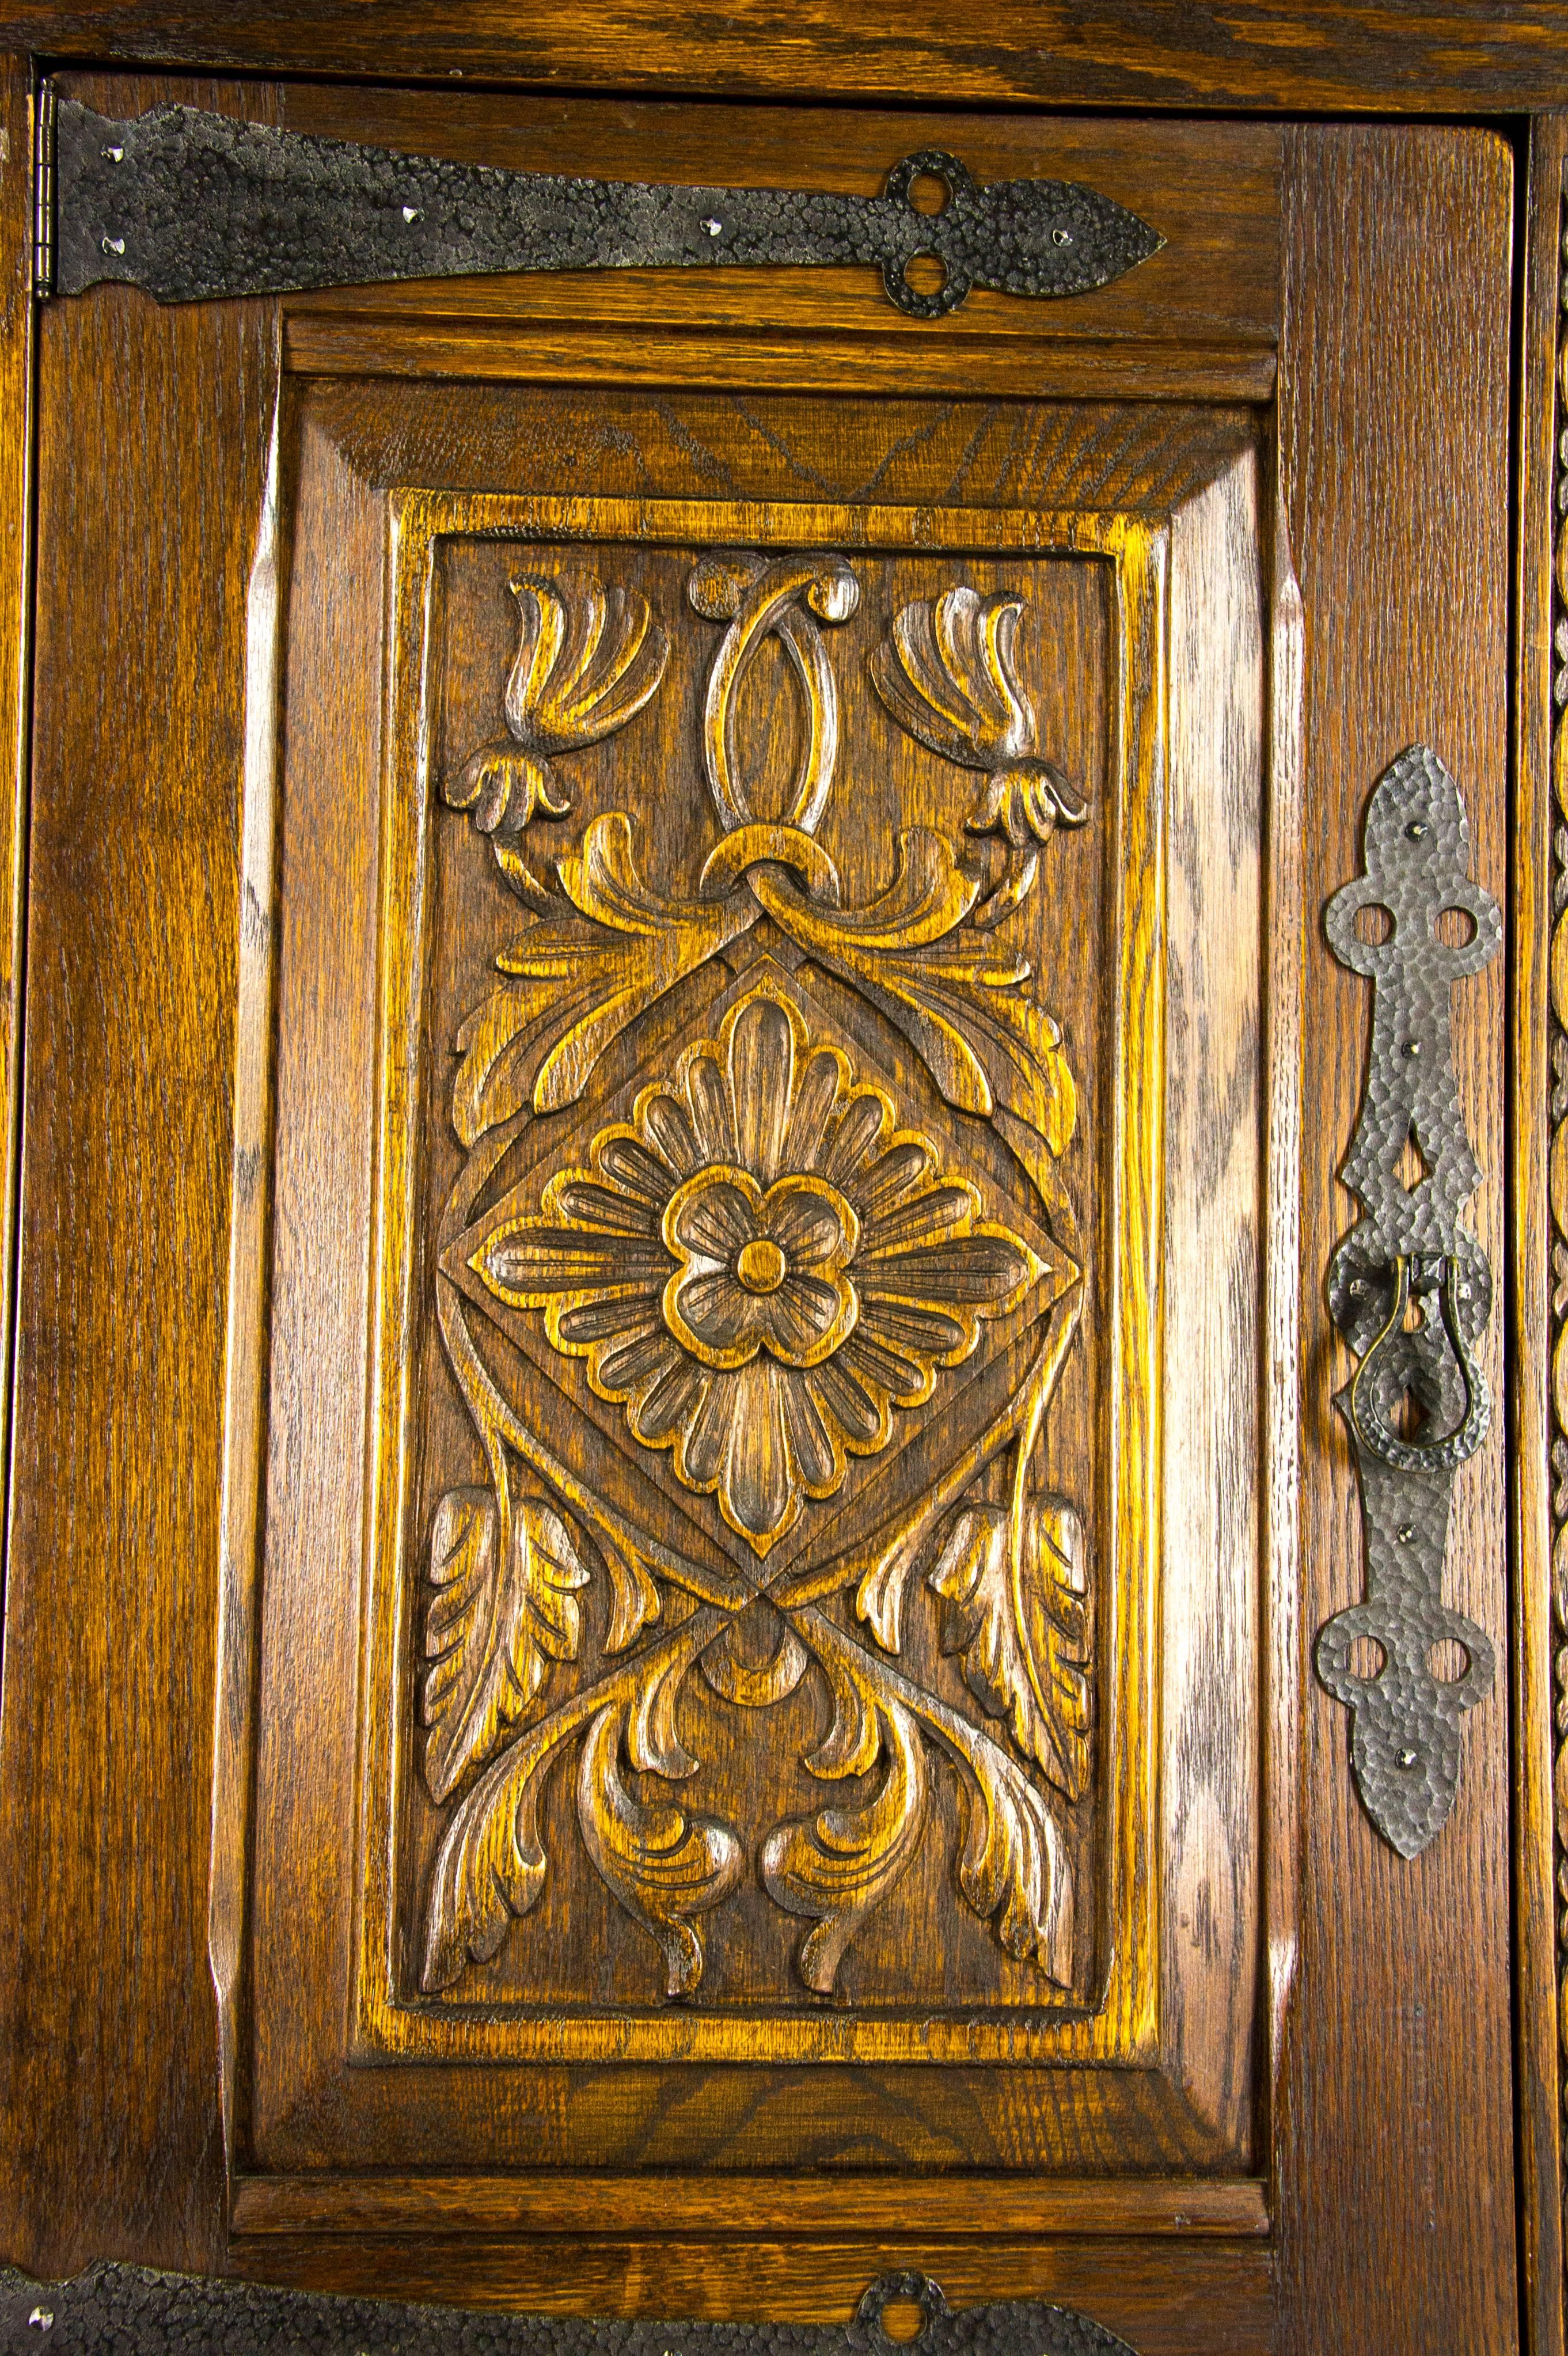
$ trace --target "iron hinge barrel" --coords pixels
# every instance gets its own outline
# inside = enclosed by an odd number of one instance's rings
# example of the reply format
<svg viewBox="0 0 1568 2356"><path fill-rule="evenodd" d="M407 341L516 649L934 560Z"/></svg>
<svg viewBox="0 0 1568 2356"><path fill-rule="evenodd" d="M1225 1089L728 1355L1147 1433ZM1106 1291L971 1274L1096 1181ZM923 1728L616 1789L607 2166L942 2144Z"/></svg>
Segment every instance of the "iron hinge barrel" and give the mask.
<svg viewBox="0 0 1568 2356"><path fill-rule="evenodd" d="M48 298L54 290L55 160L57 102L53 83L46 79L39 81L36 92L34 116L34 292L40 298Z"/></svg>

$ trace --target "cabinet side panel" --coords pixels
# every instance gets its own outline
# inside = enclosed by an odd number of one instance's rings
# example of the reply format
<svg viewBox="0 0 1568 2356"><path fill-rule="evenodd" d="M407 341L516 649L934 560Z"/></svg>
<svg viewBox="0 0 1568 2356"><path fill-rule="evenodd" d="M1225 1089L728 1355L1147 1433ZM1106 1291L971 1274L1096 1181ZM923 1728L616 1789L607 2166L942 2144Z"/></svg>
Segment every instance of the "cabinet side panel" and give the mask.
<svg viewBox="0 0 1568 2356"><path fill-rule="evenodd" d="M1320 933L1323 902L1360 867L1361 819L1374 780L1405 745L1429 742L1460 782L1472 824L1475 873L1496 893L1506 880L1510 161L1503 143L1478 132L1307 128L1289 135L1281 455L1306 616L1306 1105L1302 1294L1305 1368L1302 1641L1363 1589L1362 1539L1354 1472L1333 1397L1349 1372L1323 1304L1327 1260L1357 1209L1335 1174L1357 1116L1370 1016L1364 984L1335 965ZM1423 1856L1405 1863L1371 1829L1350 1780L1345 1712L1303 1671L1301 1955L1280 2130L1285 2345L1292 2350L1513 2348L1517 2335L1509 1963L1509 1706L1503 1685L1467 1722L1462 1786L1451 1822ZM1455 1051L1466 1117L1486 1178L1470 1209L1493 1267L1504 1265L1503 976L1497 963L1455 995ZM1502 1643L1506 1623L1502 1428L1456 1480L1445 1592ZM1499 1320L1486 1348L1489 1382L1501 1383Z"/></svg>

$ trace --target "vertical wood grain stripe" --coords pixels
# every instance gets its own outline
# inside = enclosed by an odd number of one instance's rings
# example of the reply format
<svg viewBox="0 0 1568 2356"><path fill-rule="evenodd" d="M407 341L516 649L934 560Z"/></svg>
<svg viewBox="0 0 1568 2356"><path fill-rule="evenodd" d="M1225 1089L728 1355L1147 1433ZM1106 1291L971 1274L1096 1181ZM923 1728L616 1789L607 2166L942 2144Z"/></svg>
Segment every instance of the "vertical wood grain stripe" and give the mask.
<svg viewBox="0 0 1568 2356"><path fill-rule="evenodd" d="M28 60L0 55L0 1465L8 1464L20 1041L20 1007L29 722L30 626L32 577L33 329L31 210L32 112Z"/></svg>
<svg viewBox="0 0 1568 2356"><path fill-rule="evenodd" d="M1558 1923L1553 1885L1568 1808L1568 1759L1552 1757L1553 1613L1563 1644L1568 1537L1562 1527L1568 1462L1562 1368L1563 1309L1568 1303L1568 1254L1563 1248L1563 1119L1568 1108L1568 1048L1557 1012L1549 1012L1549 954L1563 965L1563 881L1552 874L1553 792L1561 804L1565 784L1563 703L1568 678L1552 645L1564 609L1552 579L1568 553L1562 538L1568 475L1555 453L1568 417L1559 387L1568 119L1555 114L1532 125L1527 209L1519 455L1519 545L1511 941L1511 1235L1509 1460L1513 1574L1515 1961L1520 2128L1521 2297L1524 2344L1537 2356L1562 2356L1564 2341L1561 2194L1562 2105L1568 2094L1567 1978L1557 1999L1558 1930L1568 1931L1568 1903ZM1557 1653L1558 1740L1562 1740L1566 1653ZM1553 1857L1553 1763L1558 1856Z"/></svg>

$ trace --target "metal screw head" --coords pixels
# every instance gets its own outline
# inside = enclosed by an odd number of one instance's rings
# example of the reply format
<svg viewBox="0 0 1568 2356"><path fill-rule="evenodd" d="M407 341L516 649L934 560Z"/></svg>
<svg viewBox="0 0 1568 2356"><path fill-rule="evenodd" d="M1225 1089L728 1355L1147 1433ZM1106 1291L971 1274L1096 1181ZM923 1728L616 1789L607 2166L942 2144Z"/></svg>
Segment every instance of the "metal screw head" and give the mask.
<svg viewBox="0 0 1568 2356"><path fill-rule="evenodd" d="M1052 242L1059 247L1070 246L1074 241L1072 233L1065 230L1059 228L1052 230Z"/></svg>
<svg viewBox="0 0 1568 2356"><path fill-rule="evenodd" d="M1416 819L1406 827L1406 833L1409 840L1417 841L1424 839L1431 830L1427 822Z"/></svg>
<svg viewBox="0 0 1568 2356"><path fill-rule="evenodd" d="M401 209L402 217L406 224L411 224L422 216L420 209L404 205Z"/></svg>
<svg viewBox="0 0 1568 2356"><path fill-rule="evenodd" d="M1415 1750L1406 1749L1399 1751L1397 1755L1397 1763L1401 1769L1408 1771L1417 1765L1419 1754Z"/></svg>
<svg viewBox="0 0 1568 2356"><path fill-rule="evenodd" d="M106 254L123 255L125 249L125 241L123 238L114 238L105 235L101 240L101 250Z"/></svg>
<svg viewBox="0 0 1568 2356"><path fill-rule="evenodd" d="M1400 1542L1407 1545L1414 1542L1416 1533L1414 1526L1407 1523L1398 1527L1397 1536Z"/></svg>
<svg viewBox="0 0 1568 2356"><path fill-rule="evenodd" d="M1422 1051L1420 1040L1411 1039L1403 1043L1401 1053L1406 1059L1418 1058Z"/></svg>
<svg viewBox="0 0 1568 2356"><path fill-rule="evenodd" d="M100 151L103 158L117 164L123 159L124 152L123 146L116 145L104 147Z"/></svg>
<svg viewBox="0 0 1568 2356"><path fill-rule="evenodd" d="M54 2318L53 2312L36 2305L27 2319L29 2326L37 2328L46 2331L52 2328Z"/></svg>
<svg viewBox="0 0 1568 2356"><path fill-rule="evenodd" d="M705 217L700 225L711 238L717 238L722 231L722 220L716 217Z"/></svg>

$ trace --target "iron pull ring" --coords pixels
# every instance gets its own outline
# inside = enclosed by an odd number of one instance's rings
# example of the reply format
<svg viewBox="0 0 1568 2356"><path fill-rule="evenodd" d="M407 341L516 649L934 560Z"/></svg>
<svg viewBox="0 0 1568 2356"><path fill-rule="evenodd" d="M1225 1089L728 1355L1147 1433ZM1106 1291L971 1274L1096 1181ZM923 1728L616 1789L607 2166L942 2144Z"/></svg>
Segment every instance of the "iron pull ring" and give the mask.
<svg viewBox="0 0 1568 2356"><path fill-rule="evenodd" d="M1453 1470L1472 1457L1484 1442L1490 1426L1491 1402L1488 1384L1465 1339L1458 1312L1459 1261L1452 1255L1397 1255L1392 1264L1394 1276L1393 1298L1388 1319L1362 1359L1349 1386L1349 1420L1360 1444L1395 1470L1407 1472ZM1400 1334L1413 1289L1417 1298L1438 1296L1444 1329L1465 1387L1466 1411L1457 1428L1439 1440L1403 1440L1392 1428L1378 1395L1383 1357Z"/></svg>

